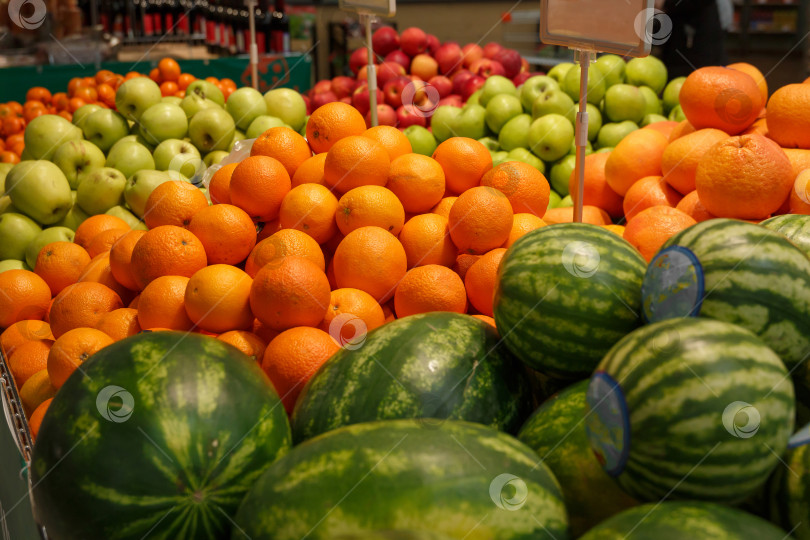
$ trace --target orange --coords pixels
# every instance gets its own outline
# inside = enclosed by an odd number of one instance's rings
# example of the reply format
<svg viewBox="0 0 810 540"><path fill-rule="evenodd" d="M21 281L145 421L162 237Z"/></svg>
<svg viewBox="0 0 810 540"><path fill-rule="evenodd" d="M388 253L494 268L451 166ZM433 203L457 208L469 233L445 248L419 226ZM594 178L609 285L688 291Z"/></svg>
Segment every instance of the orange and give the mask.
<svg viewBox="0 0 810 540"><path fill-rule="evenodd" d="M408 268L424 265L435 264L450 267L456 259L457 249L450 236L448 219L438 214L423 214L414 217L406 223L399 235L399 239L405 251Z"/></svg>
<svg viewBox="0 0 810 540"><path fill-rule="evenodd" d="M358 110L350 105L340 102L333 102L320 107L311 114L306 126L306 138L315 154L329 151L336 142L350 136L358 136L363 134L366 130L365 120Z"/></svg>
<svg viewBox="0 0 810 540"><path fill-rule="evenodd" d="M19 396L22 403L25 414L30 417L31 414L42 402L55 396L57 390L51 383L47 369L44 369L32 375L27 379L24 385L22 385L19 391Z"/></svg>
<svg viewBox="0 0 810 540"><path fill-rule="evenodd" d="M277 159L286 169L291 178L300 165L312 156L312 152L306 140L298 133L288 127L272 127L257 137L251 148L250 156L266 156Z"/></svg>
<svg viewBox="0 0 810 540"><path fill-rule="evenodd" d="M152 229L162 225L173 225L187 228L193 216L199 211L208 207L208 201L201 191L191 183L184 181L168 181L157 186L148 197L146 202L143 219L148 228Z"/></svg>
<svg viewBox="0 0 810 540"><path fill-rule="evenodd" d="M622 225L617 225L611 224L601 226L619 236L623 237L626 227Z"/></svg>
<svg viewBox="0 0 810 540"><path fill-rule="evenodd" d="M138 322L138 313L137 309L129 308L119 308L103 315L96 324L95 328L103 332L115 341L121 340L136 334L142 330Z"/></svg>
<svg viewBox="0 0 810 540"><path fill-rule="evenodd" d="M759 135L745 135L729 138L715 145L701 158L696 175L696 187L700 200L708 211L719 217L761 220L778 210L789 195L794 182L793 167L782 149L773 142Z"/></svg>
<svg viewBox="0 0 810 540"><path fill-rule="evenodd" d="M480 180L486 172L492 168L492 157L487 148L481 143L473 139L462 137L453 137L441 143L436 149L432 157L440 164L445 173L446 184L449 191L455 194L459 194L480 184Z"/></svg>
<svg viewBox="0 0 810 540"><path fill-rule="evenodd" d="M390 301L382 305L383 312L385 316L385 322L387 323L396 320L396 316L394 310L394 301L392 298Z"/></svg>
<svg viewBox="0 0 810 540"><path fill-rule="evenodd" d="M37 257L34 270L47 284L53 297L67 286L78 281L84 269L90 262L91 258L84 248L72 242L54 242L44 246L40 251Z"/></svg>
<svg viewBox="0 0 810 540"><path fill-rule="evenodd" d="M43 319L51 297L51 292L49 286L40 276L30 271L18 269L13 269L0 273L0 328L6 328L19 321L30 319Z"/></svg>
<svg viewBox="0 0 810 540"><path fill-rule="evenodd" d="M49 324L40 320L23 320L15 323L10 326L0 334L0 351L8 358L13 352L16 347L25 342L33 340L54 339Z"/></svg>
<svg viewBox="0 0 810 540"><path fill-rule="evenodd" d="M80 282L67 287L55 297L50 312L50 324L53 335L57 339L71 329L82 327L94 327L104 314L123 307L120 297L110 288L100 283L90 282Z"/></svg>
<svg viewBox="0 0 810 540"><path fill-rule="evenodd" d="M85 268L78 282L91 282L100 283L110 288L121 298L122 303L128 304L136 294L116 281L111 271L110 258L109 252L104 252L91 260Z"/></svg>
<svg viewBox="0 0 810 540"><path fill-rule="evenodd" d="M391 163L386 186L399 198L405 210L410 213L422 213L427 212L442 200L445 190L445 175L443 169L437 161L427 156L411 153L395 158Z"/></svg>
<svg viewBox="0 0 810 540"><path fill-rule="evenodd" d="M615 148L610 154L605 164L605 179L610 188L620 195L624 196L632 184L644 177L661 175L661 168L662 156L668 144L667 138L659 132L652 130L637 130L626 136Z"/></svg>
<svg viewBox="0 0 810 540"><path fill-rule="evenodd" d="M549 225L561 223L571 223L574 219L574 207L562 207L549 209L543 217L543 221ZM589 205L583 205L583 211L582 222L597 225L606 225L611 223L610 217L605 210Z"/></svg>
<svg viewBox="0 0 810 540"><path fill-rule="evenodd" d="M791 84L776 90L768 103L767 121L768 135L781 146L789 148L797 148L810 149L810 136L807 129L810 122L810 86L803 84Z"/></svg>
<svg viewBox="0 0 810 540"><path fill-rule="evenodd" d="M290 176L282 163L273 158L265 156L250 156L239 163L231 175L229 191L231 203L243 209L256 221L271 221L277 217L283 198L291 188Z"/></svg>
<svg viewBox="0 0 810 540"><path fill-rule="evenodd" d="M716 129L708 128L685 135L670 143L663 153L661 166L665 181L683 195L695 190L695 176L698 164L703 155L715 144L729 137L726 133Z"/></svg>
<svg viewBox="0 0 810 540"><path fill-rule="evenodd" d="M538 170L532 166L521 162L513 161L507 161L496 166L484 174L481 180L481 186L487 186L497 189L506 195L514 213L529 213L538 216L544 215L549 203L550 186L544 175Z"/></svg>
<svg viewBox="0 0 810 540"><path fill-rule="evenodd" d="M793 167L794 178L800 174L804 170L810 168L810 150L787 148L783 148L783 150L788 157Z"/></svg>
<svg viewBox="0 0 810 540"><path fill-rule="evenodd" d="M583 204L599 207L604 210L613 218L619 218L623 215L622 197L614 191L607 183L605 176L605 166L611 153L595 153L585 156L584 177L584 187ZM572 171L569 181L569 190L573 197L578 187L578 180L576 171Z"/></svg>
<svg viewBox="0 0 810 540"><path fill-rule="evenodd" d="M766 118L758 118L754 123L740 134L749 134L756 133L765 136L769 136L769 132Z"/></svg>
<svg viewBox="0 0 810 540"><path fill-rule="evenodd" d="M94 258L98 255L110 251L112 247L118 240L132 230L128 228L122 228L118 229L109 229L102 232L95 236L88 246L86 251L91 258Z"/></svg>
<svg viewBox="0 0 810 540"><path fill-rule="evenodd" d="M748 128L757 118L764 104L757 82L748 74L738 70L715 66L699 68L691 73L683 84L679 97L680 104L687 119L696 129L713 128L719 129L731 135L736 135Z"/></svg>
<svg viewBox="0 0 810 540"><path fill-rule="evenodd" d="M165 81L177 81L182 73L179 64L173 59L167 57L160 60L157 68L160 74L161 79Z"/></svg>
<svg viewBox="0 0 810 540"><path fill-rule="evenodd" d="M73 372L92 355L115 341L102 331L92 328L75 328L65 333L56 340L50 350L47 360L47 369L51 384L57 389L61 387Z"/></svg>
<svg viewBox="0 0 810 540"><path fill-rule="evenodd" d="M693 191L682 198L675 208L683 212L693 218L697 222L707 221L716 217L706 210L702 203L700 201L697 191Z"/></svg>
<svg viewBox="0 0 810 540"><path fill-rule="evenodd" d="M198 271L189 280L185 293L185 307L190 319L198 326L207 331L219 333L231 330L245 330L251 328L254 320L249 301L252 280L249 275L239 268L224 264L214 264Z"/></svg>
<svg viewBox="0 0 810 540"><path fill-rule="evenodd" d="M316 328L298 327L286 330L280 334L267 345L262 362L262 368L273 384L281 399L287 413L291 414L299 394L311 376L340 348L333 338L322 330Z"/></svg>
<svg viewBox="0 0 810 540"><path fill-rule="evenodd" d="M106 230L113 229L130 229L129 225L122 219L115 216L104 214L99 214L90 217L82 222L75 231L74 242L87 250L89 244L96 235Z"/></svg>
<svg viewBox="0 0 810 540"><path fill-rule="evenodd" d="M323 252L317 242L310 236L298 230L292 229L282 229L257 244L246 260L245 270L252 279L261 268L270 263L277 263L284 257L290 255L298 256L309 260L315 264L321 271L325 271L325 262Z"/></svg>
<svg viewBox="0 0 810 540"><path fill-rule="evenodd" d="M258 336L252 332L241 330L231 330L221 334L216 338L235 347L256 362L261 363L266 347L266 343Z"/></svg>
<svg viewBox="0 0 810 540"><path fill-rule="evenodd" d="M642 211L627 223L624 233L624 239L636 248L645 259L649 262L668 239L681 231L697 223L693 218L677 209L666 206L653 206Z"/></svg>
<svg viewBox="0 0 810 540"><path fill-rule="evenodd" d="M280 333L280 332L271 328L257 319L254 319L254 321L252 329L252 333L258 336L263 342L268 343Z"/></svg>
<svg viewBox="0 0 810 540"><path fill-rule="evenodd" d="M726 67L740 71L747 74L753 78L757 85L761 96L763 106L767 103L769 94L767 80L761 71L753 65L743 62L728 65Z"/></svg>
<svg viewBox="0 0 810 540"><path fill-rule="evenodd" d="M155 328L162 328L185 331L192 329L193 323L187 314L185 307L185 295L189 278L184 276L161 276L151 282L141 293L138 304L138 322L143 331Z"/></svg>
<svg viewBox="0 0 810 540"><path fill-rule="evenodd" d="M161 91L161 95L165 97L166 96L171 96L177 93L179 90L177 83L170 81L166 81L158 85Z"/></svg>
<svg viewBox="0 0 810 540"><path fill-rule="evenodd" d="M140 290L132 271L131 262L132 253L137 242L147 232L143 230L131 230L117 241L112 247L110 251L110 269L115 280L125 287L131 290Z"/></svg>
<svg viewBox="0 0 810 540"><path fill-rule="evenodd" d="M650 176L637 181L628 191L624 199L623 204L625 219L629 220L643 210L650 207L660 205L674 207L680 202L682 196L674 189L660 176Z"/></svg>
<svg viewBox="0 0 810 540"><path fill-rule="evenodd" d="M32 437L36 439L42 421L53 398L50 398L39 405L31 415L29 419L29 427Z"/></svg>
<svg viewBox="0 0 810 540"><path fill-rule="evenodd" d="M454 243L460 251L476 254L482 254L503 244L507 239L512 228L513 212L511 205L507 197L502 192L490 187L480 186L471 188L460 195L451 209L449 216L450 235Z"/></svg>
<svg viewBox="0 0 810 540"><path fill-rule="evenodd" d="M790 213L810 215L810 190L808 184L810 180L810 171L802 171L795 179L793 188L790 193L788 201L788 205Z"/></svg>
<svg viewBox="0 0 810 540"><path fill-rule="evenodd" d="M647 125L642 129L649 129L658 131L664 135L665 137L669 138L674 130L680 123L673 121L662 121Z"/></svg>
<svg viewBox="0 0 810 540"><path fill-rule="evenodd" d="M8 366L17 388L19 390L31 376L40 371L47 368L48 356L54 342L49 340L31 340L23 343L16 347L13 353L7 360Z"/></svg>
<svg viewBox="0 0 810 540"><path fill-rule="evenodd" d="M296 229L309 235L319 244L328 241L338 230L335 220L335 216L338 208L338 200L327 187L317 184L303 184L290 190L282 201L279 217L280 226L284 229Z"/></svg>
<svg viewBox="0 0 810 540"><path fill-rule="evenodd" d="M411 144L409 140L401 130L391 126L380 125L367 130L361 135L377 142L387 151L392 162L397 158L403 155L410 154L413 152Z"/></svg>
<svg viewBox="0 0 810 540"><path fill-rule="evenodd" d="M343 195L338 202L335 218L340 232L345 235L354 230L366 226L375 226L383 228L396 236L400 233L405 221L405 210L400 199L389 189L385 187L368 185L352 189Z"/></svg>
<svg viewBox="0 0 810 540"><path fill-rule="evenodd" d="M136 309L138 308L138 304L140 297L140 293L133 298L133 299L128 305L127 307L132 309Z"/></svg>
<svg viewBox="0 0 810 540"><path fill-rule="evenodd" d="M327 154L321 153L312 156L298 166L291 180L291 186L295 187L303 184L310 183L326 185L324 177L324 166Z"/></svg>
<svg viewBox="0 0 810 540"><path fill-rule="evenodd" d="M149 230L138 240L133 249L131 258L132 272L139 289L142 289L157 277L168 275L184 276L189 277L197 271L207 265L206 251L200 240L191 232L181 227L170 225L166 225Z"/></svg>
<svg viewBox="0 0 810 540"><path fill-rule="evenodd" d="M472 317L476 318L483 321L491 326L497 330L495 320L491 317L489 317L485 315L477 314L473 314Z"/></svg>
<svg viewBox="0 0 810 540"><path fill-rule="evenodd" d="M396 315L400 318L415 314L439 311L466 313L467 300L464 284L459 276L448 267L437 265L426 265L410 269L398 284L394 298Z"/></svg>
<svg viewBox="0 0 810 540"><path fill-rule="evenodd" d="M340 288L332 291L330 297L330 303L323 321L319 324L319 328L327 332L343 347L347 344L356 345L364 340L366 333L385 324L385 316L379 303L370 295L362 290L351 288Z"/></svg>
<svg viewBox="0 0 810 540"><path fill-rule="evenodd" d="M375 185L384 186L387 181L391 162L387 152L380 144L373 140L362 136L350 136L342 139L334 144L328 152L324 164L324 179L327 185L340 193L344 193L354 188L365 185Z"/></svg>
<svg viewBox="0 0 810 540"><path fill-rule="evenodd" d="M697 131L695 127L691 124L690 124L688 120L684 120L677 125L670 134L668 138L669 142L673 142L674 141L681 137Z"/></svg>
<svg viewBox="0 0 810 540"><path fill-rule="evenodd" d="M238 163L232 163L223 166L217 170L211 178L208 188L210 197L212 204L231 204L230 195L230 183L233 171L237 167Z"/></svg>
<svg viewBox="0 0 810 540"><path fill-rule="evenodd" d="M229 204L219 204L211 206L207 206L195 214L188 225L189 230L203 245L208 264L229 264L234 265L244 261L256 244L256 226L247 213L239 207Z"/></svg>
<svg viewBox="0 0 810 540"><path fill-rule="evenodd" d="M38 101L48 105L51 102L52 96L51 92L46 88L40 86L30 87L26 93L25 98L26 101Z"/></svg>
<svg viewBox="0 0 810 540"><path fill-rule="evenodd" d="M430 212L436 214L449 218L450 210L458 197L452 196L442 198L440 202L431 209Z"/></svg>
<svg viewBox="0 0 810 540"><path fill-rule="evenodd" d="M464 282L469 300L473 307L482 314L491 317L493 316L493 299L497 278L498 268L507 249L499 248L486 253L482 257L469 267L465 275Z"/></svg>
<svg viewBox="0 0 810 540"><path fill-rule="evenodd" d="M283 330L297 326L316 326L321 322L329 305L330 291L328 280L324 272L310 260L295 256L286 256L277 264L268 264L260 269L253 280L249 296L251 308L255 317L274 330Z"/></svg>
<svg viewBox="0 0 810 540"><path fill-rule="evenodd" d="M538 229L547 225L542 219L533 214L525 213L520 213L518 214L514 214L512 228L506 241L503 245L504 248L508 248L516 241L523 236L532 231Z"/></svg>
<svg viewBox="0 0 810 540"><path fill-rule="evenodd" d="M384 302L393 296L397 284L407 271L407 260L405 250L397 238L382 228L370 226L357 229L346 235L334 252L334 269L336 282L339 288L355 288L367 292L379 302Z"/></svg>

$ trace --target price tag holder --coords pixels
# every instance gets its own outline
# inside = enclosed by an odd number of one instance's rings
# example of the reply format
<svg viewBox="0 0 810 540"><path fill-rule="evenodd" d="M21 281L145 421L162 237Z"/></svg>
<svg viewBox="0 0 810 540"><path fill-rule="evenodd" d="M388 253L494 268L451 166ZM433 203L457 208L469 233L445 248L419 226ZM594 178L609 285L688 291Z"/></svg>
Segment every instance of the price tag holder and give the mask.
<svg viewBox="0 0 810 540"><path fill-rule="evenodd" d="M374 15L382 17L391 17L395 15L396 11L396 0L339 0L339 6L341 10L355 12L361 14Z"/></svg>

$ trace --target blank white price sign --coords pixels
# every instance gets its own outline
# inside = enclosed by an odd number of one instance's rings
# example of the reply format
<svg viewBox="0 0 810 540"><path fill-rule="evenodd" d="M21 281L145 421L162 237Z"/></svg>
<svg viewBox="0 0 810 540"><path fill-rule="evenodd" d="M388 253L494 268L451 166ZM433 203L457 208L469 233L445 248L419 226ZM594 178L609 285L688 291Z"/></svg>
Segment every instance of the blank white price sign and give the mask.
<svg viewBox="0 0 810 540"><path fill-rule="evenodd" d="M340 9L348 11L385 17L392 17L396 12L396 0L340 0L339 5Z"/></svg>

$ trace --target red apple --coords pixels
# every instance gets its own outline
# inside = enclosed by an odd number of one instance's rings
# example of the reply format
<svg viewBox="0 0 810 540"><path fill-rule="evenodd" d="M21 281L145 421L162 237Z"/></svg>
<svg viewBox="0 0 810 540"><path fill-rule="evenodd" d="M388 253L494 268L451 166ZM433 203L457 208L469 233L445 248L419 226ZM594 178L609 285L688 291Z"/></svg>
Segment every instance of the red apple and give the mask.
<svg viewBox="0 0 810 540"><path fill-rule="evenodd" d="M463 67L468 69L471 64L480 59L483 58L483 49L478 45L474 43L469 43L462 48L463 62Z"/></svg>
<svg viewBox="0 0 810 540"><path fill-rule="evenodd" d="M346 96L344 97L339 99L339 101L347 104L352 105L353 103L352 98L348 96Z"/></svg>
<svg viewBox="0 0 810 540"><path fill-rule="evenodd" d="M432 34L427 34L427 52L433 56L439 48L441 44L439 40L436 36Z"/></svg>
<svg viewBox="0 0 810 540"><path fill-rule="evenodd" d="M320 92L313 95L312 100L312 107L314 111L325 104L338 101L340 99L335 93L330 90L324 92Z"/></svg>
<svg viewBox="0 0 810 540"><path fill-rule="evenodd" d="M428 80L428 85L433 86L436 90L440 99L445 97L451 94L453 86L452 81L448 77L441 75L436 76Z"/></svg>
<svg viewBox="0 0 810 540"><path fill-rule="evenodd" d="M514 86L519 86L523 84L528 79L535 76L544 75L544 72L530 72L526 71L520 73L511 80L516 85Z"/></svg>
<svg viewBox="0 0 810 540"><path fill-rule="evenodd" d="M377 29L372 36L372 46L374 53L380 56L384 56L399 48L400 40L396 30L391 27L384 26Z"/></svg>
<svg viewBox="0 0 810 540"><path fill-rule="evenodd" d="M438 63L440 73L447 75L452 73L461 68L462 62L462 51L458 44L453 42L448 42L441 46L434 55Z"/></svg>
<svg viewBox="0 0 810 540"><path fill-rule="evenodd" d="M406 71L409 70L411 61L410 57L401 50L397 49L385 55L384 61L389 62L394 62L398 63L404 67Z"/></svg>
<svg viewBox="0 0 810 540"><path fill-rule="evenodd" d="M495 42L491 42L486 44L483 48L483 55L485 58L494 59L494 56L503 49L503 46Z"/></svg>
<svg viewBox="0 0 810 540"><path fill-rule="evenodd" d="M351 103L363 116L370 110L370 93L368 87L365 85L361 85L354 92L351 99ZM384 103L384 96L382 91L378 88L376 91L377 101L378 104Z"/></svg>
<svg viewBox="0 0 810 540"><path fill-rule="evenodd" d="M520 55L516 50L504 48L496 54L493 60L499 62L503 67L505 71L504 76L511 79L515 77L520 72L522 64Z"/></svg>
<svg viewBox="0 0 810 540"><path fill-rule="evenodd" d="M476 74L486 78L495 75L505 75L505 70L502 64L496 61L485 58L483 58L472 64L469 70Z"/></svg>
<svg viewBox="0 0 810 540"><path fill-rule="evenodd" d="M308 96L304 95L302 95L302 97L305 103L306 107L306 114L309 115L312 113L312 105L311 100Z"/></svg>
<svg viewBox="0 0 810 540"><path fill-rule="evenodd" d="M411 73L421 78L422 80L427 81L438 74L438 63L433 57L427 54L419 54L413 58L411 65Z"/></svg>
<svg viewBox="0 0 810 540"><path fill-rule="evenodd" d="M376 67L376 72L377 84L379 88L383 88L388 81L400 76L404 76L406 72L404 67L398 63L394 62L384 62Z"/></svg>
<svg viewBox="0 0 810 540"><path fill-rule="evenodd" d="M426 51L428 47L428 35L422 30L415 27L410 27L403 31L400 37L401 50L411 57L413 57Z"/></svg>
<svg viewBox="0 0 810 540"><path fill-rule="evenodd" d="M439 100L436 106L448 105L458 107L463 107L464 103L461 96L457 94L452 94Z"/></svg>
<svg viewBox="0 0 810 540"><path fill-rule="evenodd" d="M377 106L378 125L395 126L397 125L397 115L395 110L390 106L384 103ZM371 124L371 109L365 115L365 120L368 128L372 127Z"/></svg>
<svg viewBox="0 0 810 540"><path fill-rule="evenodd" d="M313 96L318 93L327 92L332 90L332 82L329 80L323 80L317 82L312 89L311 93Z"/></svg>
<svg viewBox="0 0 810 540"><path fill-rule="evenodd" d="M403 129L413 125L418 125L424 127L427 125L427 119L425 113L421 111L412 105L402 105L396 111L398 123L398 128Z"/></svg>
<svg viewBox="0 0 810 540"><path fill-rule="evenodd" d="M351 70L354 74L358 74L360 70L363 66L367 65L368 61L368 52L366 47L361 47L352 52L349 61L349 66Z"/></svg>
<svg viewBox="0 0 810 540"><path fill-rule="evenodd" d="M383 89L383 93L385 97L385 102L392 107L396 108L402 105L402 91L411 83L411 79L405 76L401 76L390 80L386 83Z"/></svg>
<svg viewBox="0 0 810 540"><path fill-rule="evenodd" d="M475 74L470 77L463 85L461 93L462 98L465 103L472 94L482 87L486 79L482 76Z"/></svg>
<svg viewBox="0 0 810 540"><path fill-rule="evenodd" d="M453 94L462 94L461 90L466 81L474 75L471 71L464 69L456 72L451 78L453 84L452 91Z"/></svg>
<svg viewBox="0 0 810 540"><path fill-rule="evenodd" d="M331 84L331 91L339 98L351 95L357 85L357 81L351 77L345 76L339 76L332 79Z"/></svg>

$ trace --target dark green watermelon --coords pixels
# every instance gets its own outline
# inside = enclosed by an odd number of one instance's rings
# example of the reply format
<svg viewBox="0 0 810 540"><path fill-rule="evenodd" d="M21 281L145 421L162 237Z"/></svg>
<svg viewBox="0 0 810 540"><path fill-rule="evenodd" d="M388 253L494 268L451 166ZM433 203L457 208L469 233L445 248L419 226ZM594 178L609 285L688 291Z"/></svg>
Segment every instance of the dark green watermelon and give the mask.
<svg viewBox="0 0 810 540"><path fill-rule="evenodd" d="M449 540L447 536L433 532L414 530L380 530L375 531L352 533L336 535L332 537L332 540Z"/></svg>
<svg viewBox="0 0 810 540"><path fill-rule="evenodd" d="M94 355L69 378L53 400L39 430L31 466L36 517L47 529L48 537L55 540L120 539L216 539L228 537L236 509L256 478L290 448L291 434L284 409L269 380L257 364L235 348L211 337L175 332L142 333L111 345Z"/></svg>
<svg viewBox="0 0 810 540"><path fill-rule="evenodd" d="M369 333L362 347L355 349L342 349L326 362L307 383L298 400L292 416L293 439L298 442L342 426L376 420L414 418L455 419L476 422L514 433L530 412L531 400L525 374L520 363L505 349L493 326L471 316L445 312L433 312L399 319Z"/></svg>
<svg viewBox="0 0 810 540"><path fill-rule="evenodd" d="M559 486L550 470L539 461L533 451L509 435L479 424L449 420L439 425L429 426L417 420L389 420L346 426L300 444L266 471L245 498L236 516L233 539L270 540L331 540L339 534L357 534L386 529L421 529L456 539L505 540L509 539L564 540L569 537L566 513Z"/></svg>
<svg viewBox="0 0 810 540"><path fill-rule="evenodd" d="M799 214L784 214L766 220L758 224L782 234L806 254L810 256L810 216Z"/></svg>
<svg viewBox="0 0 810 540"><path fill-rule="evenodd" d="M781 526L791 531L797 540L810 540L810 446L805 445L788 451L783 457L783 462L777 468L769 483L768 498L770 519Z"/></svg>
<svg viewBox="0 0 810 540"><path fill-rule="evenodd" d="M556 477L561 486L566 506L569 510L569 517L572 535L578 537L599 522L639 503L623 491L603 469L591 450L585 426L585 416L588 409L586 398L588 383L587 379L568 387L541 405L524 424L517 438L534 450Z"/></svg>
<svg viewBox="0 0 810 540"><path fill-rule="evenodd" d="M784 531L764 520L740 510L717 504L694 502L664 502L653 504L647 504L630 509L609 519L588 532L579 540L787 540L791 537Z"/></svg>

